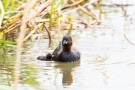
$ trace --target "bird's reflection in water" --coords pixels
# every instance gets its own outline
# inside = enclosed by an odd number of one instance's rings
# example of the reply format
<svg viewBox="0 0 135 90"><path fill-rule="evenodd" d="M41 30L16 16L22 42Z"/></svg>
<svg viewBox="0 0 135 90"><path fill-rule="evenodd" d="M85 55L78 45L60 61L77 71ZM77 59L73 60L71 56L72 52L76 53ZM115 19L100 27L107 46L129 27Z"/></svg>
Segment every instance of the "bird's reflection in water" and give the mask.
<svg viewBox="0 0 135 90"><path fill-rule="evenodd" d="M80 65L80 61L75 61L77 62L71 62L67 63L69 62L65 63L57 62L57 63L54 67L58 69L60 69L60 70L62 73L62 82L63 86L68 86L72 84L73 83L73 79L72 72L74 68L79 66Z"/></svg>

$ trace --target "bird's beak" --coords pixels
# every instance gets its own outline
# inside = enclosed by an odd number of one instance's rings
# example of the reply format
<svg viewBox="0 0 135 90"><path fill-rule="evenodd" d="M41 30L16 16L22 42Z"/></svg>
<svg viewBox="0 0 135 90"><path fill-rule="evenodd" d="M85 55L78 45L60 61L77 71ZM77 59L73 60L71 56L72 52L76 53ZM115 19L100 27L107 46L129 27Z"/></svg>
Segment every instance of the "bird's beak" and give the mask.
<svg viewBox="0 0 135 90"><path fill-rule="evenodd" d="M68 41L64 40L62 44L63 45L67 45L68 43Z"/></svg>

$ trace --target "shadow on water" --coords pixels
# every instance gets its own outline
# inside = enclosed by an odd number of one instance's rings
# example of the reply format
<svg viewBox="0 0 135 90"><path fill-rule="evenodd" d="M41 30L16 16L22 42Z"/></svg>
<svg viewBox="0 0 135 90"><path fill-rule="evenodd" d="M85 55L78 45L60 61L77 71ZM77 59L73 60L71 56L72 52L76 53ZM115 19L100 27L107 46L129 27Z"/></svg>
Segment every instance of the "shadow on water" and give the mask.
<svg viewBox="0 0 135 90"><path fill-rule="evenodd" d="M53 67L60 70L62 74L62 83L63 87L70 86L73 82L73 77L72 73L73 69L79 66L80 65L80 61L76 61L76 62L69 63L65 63L57 62L57 64Z"/></svg>

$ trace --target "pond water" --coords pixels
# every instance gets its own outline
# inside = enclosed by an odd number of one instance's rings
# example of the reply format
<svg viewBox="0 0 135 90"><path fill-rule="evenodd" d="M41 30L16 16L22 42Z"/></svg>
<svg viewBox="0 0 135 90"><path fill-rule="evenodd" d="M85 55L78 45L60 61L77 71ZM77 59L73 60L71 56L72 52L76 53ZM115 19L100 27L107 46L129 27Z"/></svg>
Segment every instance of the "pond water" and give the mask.
<svg viewBox="0 0 135 90"><path fill-rule="evenodd" d="M110 12L106 14L108 15L103 15L104 19L101 25L95 26L91 26L90 28L78 30L79 31L73 31L71 36L73 37L73 42L74 40L73 46L77 48L81 53L81 60L76 62L69 63L65 63L50 61L41 61L36 59L37 56L44 55L49 52L53 52L53 51L58 44L58 40L54 40L54 44L52 48L48 48L48 39L39 39L35 41L27 43L29 45L25 47L23 51L22 59L21 72L19 88L18 90L135 90L135 72L134 74L135 66L135 46L130 43L126 40L124 36L127 31L133 31L134 27L134 25L130 24L131 28L125 29L125 25L128 21L123 17L123 13L120 8L116 7L105 7L103 8L107 10ZM13 83L12 82L12 77L10 81L10 82L6 81L8 82L1 83L1 87L5 88L5 86L13 86L8 83ZM4 90L8 90L7 87L6 89L2 89ZM4 78L6 77L1 77ZM9 90L11 89L10 87Z"/></svg>

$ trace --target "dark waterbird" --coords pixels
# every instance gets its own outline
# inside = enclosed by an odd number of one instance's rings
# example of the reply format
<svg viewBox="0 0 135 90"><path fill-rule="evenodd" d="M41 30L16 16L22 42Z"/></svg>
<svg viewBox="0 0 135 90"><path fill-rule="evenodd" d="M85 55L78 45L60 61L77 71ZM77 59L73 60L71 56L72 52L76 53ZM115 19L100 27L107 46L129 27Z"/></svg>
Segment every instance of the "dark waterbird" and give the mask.
<svg viewBox="0 0 135 90"><path fill-rule="evenodd" d="M49 61L54 61L67 62L71 62L75 61L80 60L80 53L77 49L72 46L73 42L71 36L67 35L65 35L62 40L61 42L60 40L59 46L54 50L53 54L48 53L46 56L40 56L36 59L40 60Z"/></svg>

